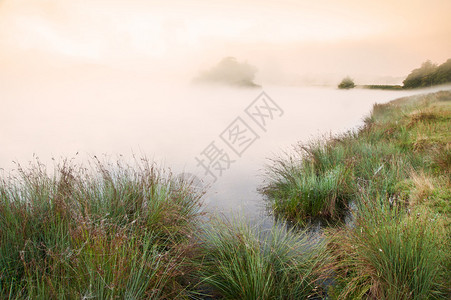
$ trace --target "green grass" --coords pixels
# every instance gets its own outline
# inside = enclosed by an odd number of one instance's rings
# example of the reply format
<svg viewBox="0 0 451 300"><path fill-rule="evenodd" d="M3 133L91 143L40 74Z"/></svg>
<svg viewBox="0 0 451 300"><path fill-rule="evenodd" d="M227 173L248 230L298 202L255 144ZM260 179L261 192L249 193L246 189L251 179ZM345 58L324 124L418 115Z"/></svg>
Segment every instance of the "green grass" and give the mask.
<svg viewBox="0 0 451 300"><path fill-rule="evenodd" d="M292 156L287 159L282 159L274 160L272 165L269 167L271 184L261 190L272 200L272 208L275 214L282 214L286 217L299 221L307 220L309 217L313 217L325 219L340 219L345 208L344 205L352 196L352 186L353 184L349 166L337 164L342 158L341 148L331 154L330 149L315 145L311 147L304 147L297 151L302 151L303 160L295 162L296 157ZM298 172L302 169L302 173Z"/></svg>
<svg viewBox="0 0 451 300"><path fill-rule="evenodd" d="M65 162L61 163L51 173L39 162L25 169L18 165L18 171L3 178L0 185L0 298L61 299L72 299L91 298L99 299L126 298L136 299L183 298L185 288L179 278L186 270L185 258L188 247L188 236L194 229L198 212L199 196L193 193L187 184L175 181L145 160L132 166L123 164L111 165L94 160L91 169Z"/></svg>
<svg viewBox="0 0 451 300"><path fill-rule="evenodd" d="M216 220L201 235L201 251L200 276L202 283L209 287L212 295L225 299L247 299L251 300L260 299L305 299L309 297L321 295L322 291L319 271L325 262L325 250L323 241L309 239L309 234L305 232L296 232L277 226L266 232L240 221L230 222Z"/></svg>
<svg viewBox="0 0 451 300"><path fill-rule="evenodd" d="M206 224L199 218L200 194L193 191L188 183L173 179L171 175L145 160L129 165L122 162L106 163L94 159L85 167L64 161L49 171L38 161L24 169L20 164L15 172L3 176L0 182L0 299L202 299L210 294L223 299L297 299L321 294L324 289L319 271L326 260L324 241L311 240L309 233L295 232L278 225L267 232L240 222L236 224L216 221Z"/></svg>
<svg viewBox="0 0 451 300"><path fill-rule="evenodd" d="M375 203L373 198L367 198L360 202L357 219L354 228L330 230L329 246L334 263L328 266L327 270L334 269L336 283L331 289L330 294L333 299L446 299L449 286L449 274L446 269L450 257L449 246L443 221L438 215L422 207L415 208L406 213L401 208L389 205L389 199L379 198Z"/></svg>
<svg viewBox="0 0 451 300"><path fill-rule="evenodd" d="M451 136L449 125L451 121L451 92L440 92L427 96L417 96L401 99L385 105L375 105L372 114L365 121L365 126L357 132L350 132L318 142L297 146L293 153L274 159L267 169L267 181L260 191L268 197L268 205L277 214L298 222L316 218L332 220L339 219L345 215L349 203L358 199L363 190L373 196L380 196L398 199L406 195L406 191L400 191L400 182L408 181L415 172L422 170L436 181L441 181L440 186L444 188L450 185L442 178L448 176L451 168L450 160ZM439 204L441 195L446 196L446 191L433 191Z"/></svg>
<svg viewBox="0 0 451 300"><path fill-rule="evenodd" d="M403 98L384 105L376 105L360 130L305 145L297 146L294 152L272 161L268 168L268 182L262 189L274 214L303 226L317 218L335 225L316 237L298 226L288 230L284 225L265 230L237 220L226 221L214 220L207 224L199 216L201 195L186 182L174 179L169 172L160 169L145 159L131 164L101 162L95 158L83 166L65 160L49 171L38 161L24 168L18 164L16 171L0 176L0 299L197 299L207 297L218 299L302 299L320 297L340 299L449 299L451 295L450 223L451 175L451 92L439 92L434 94ZM353 222L346 225L340 222L353 205Z"/></svg>
<svg viewBox="0 0 451 300"><path fill-rule="evenodd" d="M299 224L305 224L312 219L340 220L348 212L351 205L355 206L353 223L349 226L342 226L329 229L326 239L333 263L325 267L326 272L334 271L334 284L329 295L333 299L449 299L451 288L450 242L451 230L451 160L450 156L451 142L451 91L399 99L383 105L375 105L371 115L365 119L365 125L359 130L296 148L295 152L285 157L274 159L267 169L267 183L261 190L267 197L269 206L277 216L291 220Z"/></svg>

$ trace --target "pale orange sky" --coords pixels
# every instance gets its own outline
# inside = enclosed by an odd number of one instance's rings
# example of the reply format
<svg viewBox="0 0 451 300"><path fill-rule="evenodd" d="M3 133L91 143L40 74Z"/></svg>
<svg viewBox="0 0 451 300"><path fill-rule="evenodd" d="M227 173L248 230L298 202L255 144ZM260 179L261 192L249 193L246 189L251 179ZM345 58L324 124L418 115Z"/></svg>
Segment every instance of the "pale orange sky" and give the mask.
<svg viewBox="0 0 451 300"><path fill-rule="evenodd" d="M320 76L317 74L349 74L357 78L374 75L387 76L404 76L426 59L441 63L451 57L451 0L407 1L359 1L355 0L337 1L328 0L314 1L207 0L181 1L172 0L158 1L132 0L113 1L101 0L0 0L0 73L16 72L62 66L67 64L98 65L114 68L138 70L146 72L158 69L158 74L172 76L178 75L191 76L200 69L210 66L225 56L233 56L258 66L262 78L270 80L271 76L290 81L292 76Z"/></svg>

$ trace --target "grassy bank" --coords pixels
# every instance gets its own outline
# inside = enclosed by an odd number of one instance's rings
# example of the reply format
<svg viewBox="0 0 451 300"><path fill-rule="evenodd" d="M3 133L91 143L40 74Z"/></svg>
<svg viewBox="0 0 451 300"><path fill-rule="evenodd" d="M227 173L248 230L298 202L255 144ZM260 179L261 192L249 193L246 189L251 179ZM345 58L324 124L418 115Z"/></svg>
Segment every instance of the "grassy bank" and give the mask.
<svg viewBox="0 0 451 300"><path fill-rule="evenodd" d="M0 183L0 294L2 299L129 299L160 298L167 299L184 298L186 289L183 274L191 271L187 259L190 248L189 236L196 227L199 202L199 196L192 192L186 183L176 181L145 160L132 166L119 163L112 165L94 160L89 169L66 162L61 163L50 173L38 162L26 168L19 166L17 172L3 177Z"/></svg>
<svg viewBox="0 0 451 300"><path fill-rule="evenodd" d="M350 226L345 225L328 230L329 252L333 262L326 270L334 270L335 285L331 289L331 294L340 299L368 298L377 299L413 299L446 298L449 294L451 277L449 272L451 199L451 134L449 129L451 122L451 92L440 92L432 94L404 98L381 105L375 105L371 114L365 121L365 125L359 130L305 145L298 145L293 153L275 160L268 168L268 183L261 191L268 196L268 204L276 215L303 224L315 219L340 222L353 206L354 223Z"/></svg>
<svg viewBox="0 0 451 300"><path fill-rule="evenodd" d="M359 199L363 193L373 197L385 197L391 201L411 205L420 202L446 215L450 214L449 197L449 178L451 162L451 135L449 129L451 118L451 99L450 92L439 92L430 95L405 98L383 105L375 105L371 116L365 119L365 125L357 132L351 132L306 144L297 145L294 151L286 156L274 159L267 169L268 180L262 191L268 196L269 204L275 213L296 221L304 221L309 218L322 218L328 220L339 219L344 215L350 202Z"/></svg>
<svg viewBox="0 0 451 300"><path fill-rule="evenodd" d="M286 230L283 225L265 231L241 221L232 222L211 218L207 224L199 215L201 194L192 189L189 182L183 182L144 159L129 166L121 162L107 163L94 159L85 168L66 161L49 170L37 161L24 168L20 166L12 174L4 174L0 182L0 298L5 299L213 299L297 299L324 293L319 273L325 261L325 243L311 241L308 235Z"/></svg>
<svg viewBox="0 0 451 300"><path fill-rule="evenodd" d="M449 299L451 289L450 239L451 159L451 92L439 92L434 94L404 98L382 105L376 105L361 130L297 146L294 152L284 157L275 159L268 169L268 183L262 190L268 198L268 204L276 216L302 226L316 219L332 223L321 235L281 225L265 230L242 221L199 217L201 193L145 159L131 164L101 162L95 158L84 167L64 160L50 171L37 161L25 168L18 166L17 171L0 177L0 298L11 299L285 299L329 298L335 299ZM352 223L343 224L344 215L353 214Z"/></svg>

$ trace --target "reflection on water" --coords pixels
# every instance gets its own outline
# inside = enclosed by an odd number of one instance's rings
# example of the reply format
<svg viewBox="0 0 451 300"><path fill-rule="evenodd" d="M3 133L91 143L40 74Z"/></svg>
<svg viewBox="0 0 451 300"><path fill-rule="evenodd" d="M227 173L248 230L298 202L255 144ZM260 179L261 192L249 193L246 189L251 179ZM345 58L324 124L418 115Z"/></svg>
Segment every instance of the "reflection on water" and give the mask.
<svg viewBox="0 0 451 300"><path fill-rule="evenodd" d="M246 116L245 109L261 93L262 89L242 89L212 88L148 83L145 78L132 78L125 84L120 80L59 80L57 85L50 80L30 82L27 86L5 84L0 88L2 112L0 123L0 168L7 170L14 168L12 161L26 162L31 160L34 152L44 163L50 163L53 157L76 157L81 160L87 156L105 154L112 157L123 155L124 159L130 159L132 155L149 157L171 168L174 173L190 172L203 179L203 184L211 185L205 197L207 209L225 212L240 211L249 218L260 219L265 215L263 200L256 190L263 180L263 168L269 157L286 150L296 141L307 141L324 134L340 132L361 125L363 116L369 113L374 102L381 103L400 97L425 91L382 91L357 89L346 91L329 88L303 87L264 87L264 91L285 111L280 118L276 118L264 129L254 126L259 138L242 153L241 157L232 152L230 168L224 171L214 184L206 177L195 158L213 141L221 141L220 135L237 117ZM228 145L222 144L224 151Z"/></svg>

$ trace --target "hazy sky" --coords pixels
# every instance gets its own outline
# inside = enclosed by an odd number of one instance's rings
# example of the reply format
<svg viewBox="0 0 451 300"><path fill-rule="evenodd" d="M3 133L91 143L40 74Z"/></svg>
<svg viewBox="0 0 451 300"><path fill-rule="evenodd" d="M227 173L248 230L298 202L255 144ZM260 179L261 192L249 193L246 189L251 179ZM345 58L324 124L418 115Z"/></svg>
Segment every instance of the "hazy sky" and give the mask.
<svg viewBox="0 0 451 300"><path fill-rule="evenodd" d="M220 0L165 1L121 0L0 0L0 75L36 70L42 71L52 67L71 65L89 66L96 65L119 69L130 69L169 75L191 76L200 69L207 68L226 56L234 56L257 66L263 79L277 78L291 82L294 77L341 74L347 74L365 80L366 75L404 76L427 59L440 63L451 57L451 1L447 0L388 0L370 1L354 0L336 1L330 0L310 1Z"/></svg>

